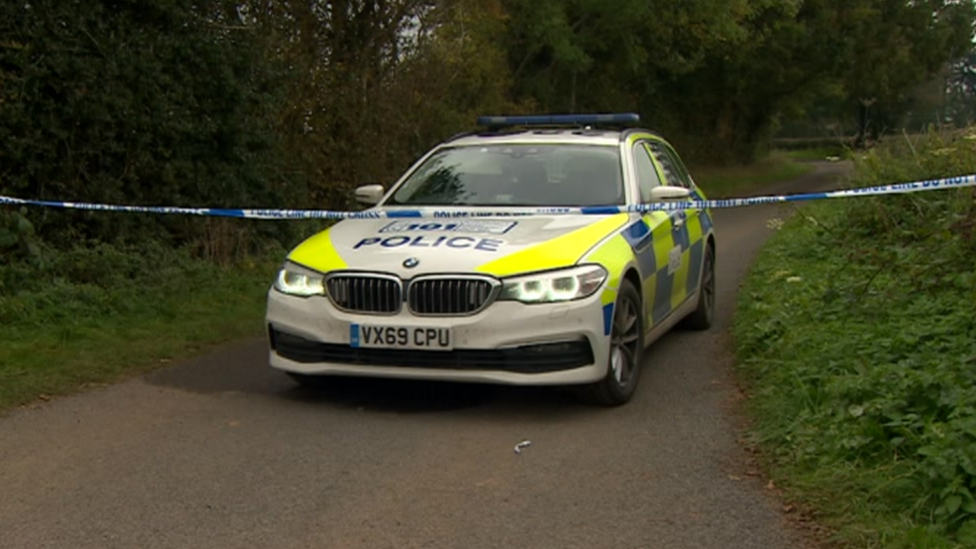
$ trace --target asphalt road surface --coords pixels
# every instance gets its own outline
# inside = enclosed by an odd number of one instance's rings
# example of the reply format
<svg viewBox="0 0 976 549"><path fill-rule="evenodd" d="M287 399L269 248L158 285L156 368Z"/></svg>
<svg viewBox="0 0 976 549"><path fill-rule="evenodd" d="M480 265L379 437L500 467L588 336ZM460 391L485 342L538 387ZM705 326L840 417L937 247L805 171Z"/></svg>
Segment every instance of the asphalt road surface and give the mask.
<svg viewBox="0 0 976 549"><path fill-rule="evenodd" d="M302 390L267 367L264 341L232 345L206 356L110 387L14 411L0 418L0 549L83 548L545 548L803 548L810 544L790 527L781 503L750 470L747 451L740 445L728 332L738 285L769 231L767 220L784 215L787 208L775 205L718 211L718 326L707 332L673 332L650 348L638 396L629 405L614 409L590 408L555 390L347 379L320 391ZM766 192L803 192L831 188L843 165L819 164L817 172ZM512 448L523 439L532 441L519 455Z"/></svg>

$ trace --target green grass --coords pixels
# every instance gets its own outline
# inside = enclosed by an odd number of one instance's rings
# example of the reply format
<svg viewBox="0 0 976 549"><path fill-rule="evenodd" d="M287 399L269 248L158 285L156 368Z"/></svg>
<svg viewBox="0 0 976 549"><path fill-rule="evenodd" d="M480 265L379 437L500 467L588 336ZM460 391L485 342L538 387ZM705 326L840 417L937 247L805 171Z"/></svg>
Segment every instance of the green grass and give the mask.
<svg viewBox="0 0 976 549"><path fill-rule="evenodd" d="M789 219L763 250L741 291L734 324L738 372L747 393L754 438L775 481L787 489L787 495L835 532L835 542L844 547L976 547L976 280L976 193L966 188L902 196L848 199L811 204ZM976 140L944 138L934 135L886 145L856 160L852 184L858 186L976 173Z"/></svg>
<svg viewBox="0 0 976 549"><path fill-rule="evenodd" d="M102 245L65 252L47 252L45 265L16 264L0 268L0 288L20 288L17 292L0 293L0 411L43 397L68 394L86 386L110 383L200 351L218 343L262 334L266 293L283 253L268 253L269 260L247 260L225 267L191 257L185 253L154 246L139 250L121 250L113 246Z"/></svg>
<svg viewBox="0 0 976 549"><path fill-rule="evenodd" d="M701 167L693 170L696 183L702 187L708 198L725 198L747 194L769 185L790 180L813 171L812 165L795 161L785 154L776 152L750 166L708 167Z"/></svg>

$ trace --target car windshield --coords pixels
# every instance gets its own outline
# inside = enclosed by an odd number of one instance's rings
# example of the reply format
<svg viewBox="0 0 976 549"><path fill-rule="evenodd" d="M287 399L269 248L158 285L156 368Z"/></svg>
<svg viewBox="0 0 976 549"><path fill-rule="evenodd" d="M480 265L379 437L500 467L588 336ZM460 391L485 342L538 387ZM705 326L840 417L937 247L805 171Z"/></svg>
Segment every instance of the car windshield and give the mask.
<svg viewBox="0 0 976 549"><path fill-rule="evenodd" d="M623 204L624 198L619 149L614 146L574 145L537 145L522 144L455 147L438 151L417 168L386 203L392 205L443 206L594 206Z"/></svg>

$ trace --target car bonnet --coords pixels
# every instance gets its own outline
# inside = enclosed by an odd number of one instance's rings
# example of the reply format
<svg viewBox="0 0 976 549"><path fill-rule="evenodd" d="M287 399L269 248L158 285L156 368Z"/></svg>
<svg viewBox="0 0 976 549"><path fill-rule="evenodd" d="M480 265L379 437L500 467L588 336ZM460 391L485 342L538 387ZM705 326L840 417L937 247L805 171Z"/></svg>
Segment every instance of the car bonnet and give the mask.
<svg viewBox="0 0 976 549"><path fill-rule="evenodd" d="M290 253L289 260L321 272L341 270L375 271L395 274L405 278L428 273L464 273L477 272L502 277L520 273L552 269L573 265L593 247L625 225L629 217L626 213L606 216L582 215L537 216L500 219L352 219L343 221L303 242Z"/></svg>

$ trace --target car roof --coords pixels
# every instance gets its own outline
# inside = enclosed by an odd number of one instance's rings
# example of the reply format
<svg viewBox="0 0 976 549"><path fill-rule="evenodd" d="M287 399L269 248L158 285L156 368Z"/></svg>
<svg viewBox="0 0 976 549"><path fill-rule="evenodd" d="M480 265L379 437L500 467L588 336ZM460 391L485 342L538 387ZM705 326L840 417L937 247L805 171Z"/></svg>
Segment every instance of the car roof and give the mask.
<svg viewBox="0 0 976 549"><path fill-rule="evenodd" d="M572 144L610 146L617 146L633 134L648 134L660 137L656 132L640 128L615 129L595 128L526 128L524 129L508 129L495 131L487 130L462 134L454 137L442 143L440 147L467 146L478 146L500 144Z"/></svg>

